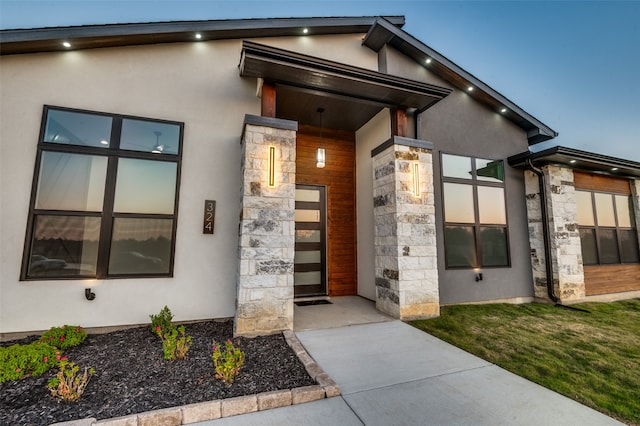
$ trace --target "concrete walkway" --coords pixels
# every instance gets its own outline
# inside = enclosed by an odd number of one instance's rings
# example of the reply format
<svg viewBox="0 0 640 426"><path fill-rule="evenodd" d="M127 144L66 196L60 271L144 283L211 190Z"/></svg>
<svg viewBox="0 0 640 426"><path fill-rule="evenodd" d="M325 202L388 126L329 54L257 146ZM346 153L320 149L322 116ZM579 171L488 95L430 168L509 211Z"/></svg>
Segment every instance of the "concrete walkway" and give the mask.
<svg viewBox="0 0 640 426"><path fill-rule="evenodd" d="M205 422L201 425L407 425L618 425L622 424L604 415L515 375L399 321L389 321L326 329L295 332L299 339L313 358L341 387L343 396L303 404Z"/></svg>

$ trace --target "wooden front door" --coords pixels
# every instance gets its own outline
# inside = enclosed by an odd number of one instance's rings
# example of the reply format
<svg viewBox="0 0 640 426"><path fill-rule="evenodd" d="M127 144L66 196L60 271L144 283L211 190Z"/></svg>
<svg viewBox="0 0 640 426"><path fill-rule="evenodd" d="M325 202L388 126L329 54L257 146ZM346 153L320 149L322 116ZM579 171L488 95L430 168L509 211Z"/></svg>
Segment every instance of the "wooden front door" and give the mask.
<svg viewBox="0 0 640 426"><path fill-rule="evenodd" d="M318 296L327 294L326 263L326 192L324 186L304 185L296 185L295 208L295 247L294 270L294 297Z"/></svg>

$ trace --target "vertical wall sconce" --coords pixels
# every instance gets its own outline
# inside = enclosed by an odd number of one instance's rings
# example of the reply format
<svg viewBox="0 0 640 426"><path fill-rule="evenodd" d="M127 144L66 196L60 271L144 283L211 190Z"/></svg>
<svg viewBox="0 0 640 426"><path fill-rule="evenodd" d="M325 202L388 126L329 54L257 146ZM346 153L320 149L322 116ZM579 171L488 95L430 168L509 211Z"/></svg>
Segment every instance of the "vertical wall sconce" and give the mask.
<svg viewBox="0 0 640 426"><path fill-rule="evenodd" d="M419 164L414 162L413 167L413 190L414 196L419 197L420 197L420 185L419 168Z"/></svg>
<svg viewBox="0 0 640 426"><path fill-rule="evenodd" d="M326 161L326 157L325 150L322 146L322 128L323 130L322 123L322 113L324 112L324 108L319 107L321 108L316 109L320 116L320 147L317 148L317 158L316 167L319 168L324 168L326 164L325 159Z"/></svg>
<svg viewBox="0 0 640 426"><path fill-rule="evenodd" d="M271 187L275 187L275 150L276 150L275 146L269 146L269 152L268 175L268 186Z"/></svg>

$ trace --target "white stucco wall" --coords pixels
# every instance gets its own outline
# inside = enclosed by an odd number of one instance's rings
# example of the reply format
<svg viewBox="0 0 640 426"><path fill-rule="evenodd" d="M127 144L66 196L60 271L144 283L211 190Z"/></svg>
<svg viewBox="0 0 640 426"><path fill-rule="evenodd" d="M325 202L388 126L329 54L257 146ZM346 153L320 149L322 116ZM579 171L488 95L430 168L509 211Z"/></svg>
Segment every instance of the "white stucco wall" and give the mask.
<svg viewBox="0 0 640 426"><path fill-rule="evenodd" d="M235 311L238 227L240 191L240 138L245 114L260 114L260 100L256 98L256 79L239 77L238 70L241 48L240 40L97 49L54 53L6 56L0 58L0 109L0 329L0 333L39 330L67 323L93 327L145 323L166 304L171 308L177 320L231 317ZM88 281L79 280L19 281L38 138L44 104L65 107L185 122L174 272L174 278L127 279ZM330 57L360 66L371 65L372 59L356 36L334 36L255 40L292 49L306 45L304 53ZM201 230L204 199L217 200L215 235L203 235ZM89 285L97 295L94 301L85 300L83 289Z"/></svg>
<svg viewBox="0 0 640 426"><path fill-rule="evenodd" d="M387 140L391 137L390 113L388 109L384 109L356 132L356 177L357 185L356 198L357 220L357 243L358 295L372 300L376 300L375 275L375 258L373 198L373 168L371 154L371 150Z"/></svg>

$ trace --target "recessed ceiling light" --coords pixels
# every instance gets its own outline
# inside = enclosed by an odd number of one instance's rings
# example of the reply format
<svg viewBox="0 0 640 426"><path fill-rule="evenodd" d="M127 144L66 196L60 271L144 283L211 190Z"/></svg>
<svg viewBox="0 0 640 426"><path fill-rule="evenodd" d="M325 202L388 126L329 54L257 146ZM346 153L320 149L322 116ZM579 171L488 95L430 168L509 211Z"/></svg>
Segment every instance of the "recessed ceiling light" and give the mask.
<svg viewBox="0 0 640 426"><path fill-rule="evenodd" d="M507 108L504 108L504 107L500 110L502 114L503 113L506 113L507 112Z"/></svg>
<svg viewBox="0 0 640 426"><path fill-rule="evenodd" d="M71 43L67 42L69 41L65 41L61 44L66 48L70 48L71 47Z"/></svg>
<svg viewBox="0 0 640 426"><path fill-rule="evenodd" d="M200 39L202 38L202 34L200 33L196 33L195 36L196 39Z"/></svg>
<svg viewBox="0 0 640 426"><path fill-rule="evenodd" d="M430 64L432 62L432 58L427 58L425 62L428 64Z"/></svg>
<svg viewBox="0 0 640 426"><path fill-rule="evenodd" d="M301 31L305 34L307 34L309 30L307 29L309 28L305 28Z"/></svg>
<svg viewBox="0 0 640 426"><path fill-rule="evenodd" d="M109 145L109 142L106 140L101 140L100 143L104 145Z"/></svg>
<svg viewBox="0 0 640 426"><path fill-rule="evenodd" d="M612 171L616 171L619 169L616 167L614 167L610 170Z"/></svg>
<svg viewBox="0 0 640 426"><path fill-rule="evenodd" d="M578 161L574 159L572 160L570 160L570 164L574 164Z"/></svg>
<svg viewBox="0 0 640 426"><path fill-rule="evenodd" d="M471 92L472 90L473 92L474 88L473 86L469 86L467 89L467 91Z"/></svg>

